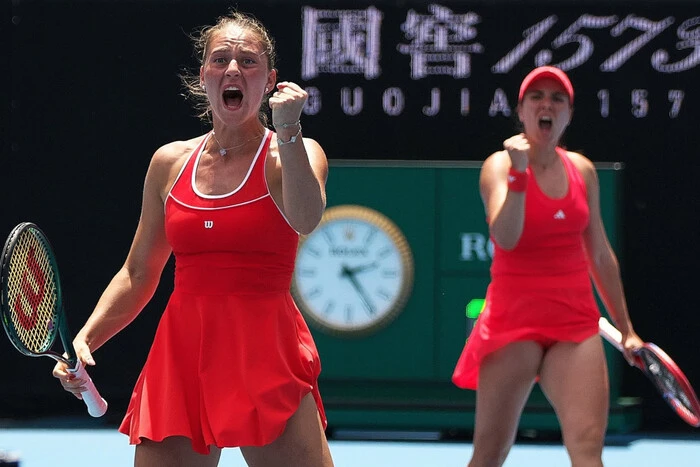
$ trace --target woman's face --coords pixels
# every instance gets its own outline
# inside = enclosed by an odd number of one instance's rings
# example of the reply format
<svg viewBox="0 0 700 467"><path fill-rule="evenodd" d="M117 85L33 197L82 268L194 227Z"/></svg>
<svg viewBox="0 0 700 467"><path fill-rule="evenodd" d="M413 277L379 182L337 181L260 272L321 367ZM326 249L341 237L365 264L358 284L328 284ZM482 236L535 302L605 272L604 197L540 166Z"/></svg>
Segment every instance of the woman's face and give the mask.
<svg viewBox="0 0 700 467"><path fill-rule="evenodd" d="M519 117L524 126L525 134L530 142L543 145L550 143L557 144L571 119L572 113L572 106L567 93L559 81L549 78L543 78L532 83L525 93L523 99L518 108Z"/></svg>
<svg viewBox="0 0 700 467"><path fill-rule="evenodd" d="M263 97L275 85L277 71L268 69L268 62L263 44L253 32L234 24L230 24L212 35L205 60L200 70L200 79L205 88L212 110L212 114L225 122L244 121L249 118L257 118Z"/></svg>

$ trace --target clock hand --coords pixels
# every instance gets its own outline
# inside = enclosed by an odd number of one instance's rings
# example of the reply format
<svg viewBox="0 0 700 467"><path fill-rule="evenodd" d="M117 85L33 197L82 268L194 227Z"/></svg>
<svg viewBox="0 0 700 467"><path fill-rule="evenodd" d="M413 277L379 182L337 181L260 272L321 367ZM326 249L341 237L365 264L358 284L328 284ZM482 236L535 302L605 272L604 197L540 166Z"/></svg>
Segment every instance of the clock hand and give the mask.
<svg viewBox="0 0 700 467"><path fill-rule="evenodd" d="M352 268L346 267L348 271L348 273L353 274L353 275L357 273L366 271L377 268L378 266L377 262L375 261L373 262L368 264L357 266Z"/></svg>
<svg viewBox="0 0 700 467"><path fill-rule="evenodd" d="M369 299L365 290L357 279L356 279L354 270L350 268L346 265L342 265L341 277L346 277L350 280L351 284L358 294L360 298L364 305L367 309L370 314L375 314L376 310L374 306Z"/></svg>

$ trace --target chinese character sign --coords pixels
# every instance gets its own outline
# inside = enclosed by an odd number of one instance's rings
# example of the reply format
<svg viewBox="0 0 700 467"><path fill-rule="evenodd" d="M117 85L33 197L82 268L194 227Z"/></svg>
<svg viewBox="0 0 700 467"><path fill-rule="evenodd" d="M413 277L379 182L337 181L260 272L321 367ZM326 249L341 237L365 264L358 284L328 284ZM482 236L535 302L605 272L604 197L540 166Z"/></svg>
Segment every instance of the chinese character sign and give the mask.
<svg viewBox="0 0 700 467"><path fill-rule="evenodd" d="M671 125L671 133L685 134L696 121L694 115L700 112L700 92L693 83L700 82L700 7L634 8L624 5L571 8L475 5L442 3L426 4L417 2L403 6L380 4L349 9L303 7L300 76L310 97L304 110L310 126L342 128L344 133L361 136L350 145L341 142L330 150L330 157L347 158L432 159L482 159L517 127L517 89L522 78L535 66L554 65L568 72L576 88L576 118L585 120L589 131L574 124L567 134L571 140L590 131L604 136L611 124L632 137L650 127ZM607 147L599 151L614 159ZM620 138L609 135L613 145Z"/></svg>

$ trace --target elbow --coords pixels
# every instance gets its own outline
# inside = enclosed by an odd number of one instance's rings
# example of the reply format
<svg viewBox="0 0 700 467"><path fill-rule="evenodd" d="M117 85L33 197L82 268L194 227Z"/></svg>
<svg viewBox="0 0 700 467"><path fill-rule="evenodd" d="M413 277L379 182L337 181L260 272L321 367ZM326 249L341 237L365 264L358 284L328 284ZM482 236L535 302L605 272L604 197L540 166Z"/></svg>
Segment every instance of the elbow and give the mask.
<svg viewBox="0 0 700 467"><path fill-rule="evenodd" d="M517 221L517 219L504 221L499 214L489 225L489 233L495 244L502 249L508 251L515 249L519 243L522 235L524 224L524 220Z"/></svg>
<svg viewBox="0 0 700 467"><path fill-rule="evenodd" d="M600 273L608 272L614 274L619 274L620 272L619 262L614 254L600 254L596 255L589 255L589 265L591 269Z"/></svg>
<svg viewBox="0 0 700 467"><path fill-rule="evenodd" d="M126 282L131 290L135 292L144 301L150 300L154 294L159 284L160 276L154 269L146 269L138 267L124 267L123 272Z"/></svg>
<svg viewBox="0 0 700 467"><path fill-rule="evenodd" d="M511 251L517 246L519 242L520 236L510 235L499 233L493 229L490 229L490 235L496 245L501 249L507 251Z"/></svg>
<svg viewBox="0 0 700 467"><path fill-rule="evenodd" d="M300 234L307 235L311 233L320 223L325 209L325 200L321 200L314 208L295 211L291 210L287 218L288 221L291 227Z"/></svg>
<svg viewBox="0 0 700 467"><path fill-rule="evenodd" d="M517 243L513 243L503 244L500 243L498 244L501 249L505 251L510 251L514 250L517 245Z"/></svg>
<svg viewBox="0 0 700 467"><path fill-rule="evenodd" d="M508 251L512 251L516 247L518 242L516 241L504 241L496 239L494 239L495 243L503 250Z"/></svg>
<svg viewBox="0 0 700 467"><path fill-rule="evenodd" d="M294 226L294 228L299 234L303 235L307 235L311 233L315 229L318 224L319 223L317 223L312 225L310 224L308 225Z"/></svg>
<svg viewBox="0 0 700 467"><path fill-rule="evenodd" d="M307 235L314 231L319 224L321 220L322 216L322 211L317 214L312 216L306 216L300 219L297 219L293 222L290 221L291 226L300 234Z"/></svg>

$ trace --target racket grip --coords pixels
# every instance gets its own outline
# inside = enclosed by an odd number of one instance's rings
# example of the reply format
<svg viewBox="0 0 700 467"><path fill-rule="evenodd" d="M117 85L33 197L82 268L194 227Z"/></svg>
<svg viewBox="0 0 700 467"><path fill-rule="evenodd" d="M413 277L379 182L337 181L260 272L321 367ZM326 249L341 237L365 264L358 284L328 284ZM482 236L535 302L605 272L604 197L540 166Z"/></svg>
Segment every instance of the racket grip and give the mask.
<svg viewBox="0 0 700 467"><path fill-rule="evenodd" d="M616 328L604 317L599 317L599 334L620 351L623 351L622 340L622 335L620 331Z"/></svg>
<svg viewBox="0 0 700 467"><path fill-rule="evenodd" d="M100 395L82 363L79 359L75 369L68 369L68 371L77 377L85 381L86 391L82 392L81 396L87 407L89 414L93 417L100 417L105 414L108 406L107 402Z"/></svg>

